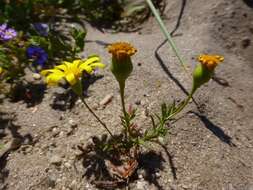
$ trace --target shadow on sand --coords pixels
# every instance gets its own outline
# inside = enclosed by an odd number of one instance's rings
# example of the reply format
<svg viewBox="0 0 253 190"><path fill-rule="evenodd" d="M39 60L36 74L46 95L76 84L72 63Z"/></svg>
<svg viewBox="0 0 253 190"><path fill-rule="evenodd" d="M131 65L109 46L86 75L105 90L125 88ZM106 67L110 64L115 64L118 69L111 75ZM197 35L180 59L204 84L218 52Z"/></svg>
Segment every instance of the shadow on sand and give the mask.
<svg viewBox="0 0 253 190"><path fill-rule="evenodd" d="M27 107L33 107L41 103L44 97L44 93L46 88L45 84L41 84L27 83L25 85L22 81L21 83L17 84L15 88L13 89L12 94L10 98L11 102L17 102L22 101L27 104Z"/></svg>
<svg viewBox="0 0 253 190"><path fill-rule="evenodd" d="M54 93L55 98L51 104L51 107L56 110L63 111L70 110L75 106L77 99L78 101L78 97L69 87L69 85L63 85L65 86L61 86L65 89L63 93ZM101 75L96 76L94 75L88 75L90 76L85 76L83 79L83 88L84 96L87 97L88 95L88 91L89 87L93 84L98 80L102 79L104 77Z"/></svg>
<svg viewBox="0 0 253 190"><path fill-rule="evenodd" d="M222 141L222 142L234 147L236 146L232 141L232 137L231 137L224 132L220 127L216 125L205 116L206 115L201 114L191 111L189 112L191 113L198 117L203 123L206 128L214 134L212 135L214 135Z"/></svg>
<svg viewBox="0 0 253 190"><path fill-rule="evenodd" d="M153 185L157 187L157 189L161 190L165 189L160 185L158 180L157 173L164 170L164 165L166 161L161 152L153 151L139 152L137 160L138 166L127 180L118 178L117 176L112 176L110 172L106 163L107 160L112 160L116 158L113 162L115 166L119 166L121 163L118 158L122 156L117 152L109 153L103 150L104 145L112 141L113 140L106 135L102 135L100 138L96 136L92 137L92 144L88 145L84 148L78 146L78 148L84 153L79 156L78 160L81 160L83 167L85 170L83 177L84 177L97 187L103 189L111 189L127 187L133 185L138 179L138 173L142 175L144 180ZM173 175L174 179L176 179L176 170L173 161L172 157L166 147L158 143L165 151L169 161ZM114 136L114 138L123 138L120 134L119 136Z"/></svg>
<svg viewBox="0 0 253 190"><path fill-rule="evenodd" d="M7 188L8 184L4 184L5 180L8 176L10 171L6 169L7 159L9 153L17 149L25 142L27 143L25 144L31 144L33 143L33 139L31 135L32 134L27 134L23 135L19 133L20 126L14 124L13 122L15 119L15 115L11 116L8 114L1 112L0 115L0 130L1 128L0 140L5 137L7 136L7 130L9 130L11 136L11 140L9 143L9 147L8 144L6 149L5 145L1 145L0 152L0 189L3 189Z"/></svg>

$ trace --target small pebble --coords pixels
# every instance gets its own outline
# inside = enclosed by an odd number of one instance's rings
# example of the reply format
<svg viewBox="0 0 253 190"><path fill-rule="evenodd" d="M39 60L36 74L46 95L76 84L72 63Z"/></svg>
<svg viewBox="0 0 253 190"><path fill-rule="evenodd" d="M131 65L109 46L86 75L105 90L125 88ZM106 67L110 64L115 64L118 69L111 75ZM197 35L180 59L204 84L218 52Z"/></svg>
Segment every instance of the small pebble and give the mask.
<svg viewBox="0 0 253 190"><path fill-rule="evenodd" d="M156 172L155 175L158 179L159 178L161 177L161 174L158 172Z"/></svg>
<svg viewBox="0 0 253 190"><path fill-rule="evenodd" d="M71 167L71 163L67 162L63 165L67 168L70 169Z"/></svg>
<svg viewBox="0 0 253 190"><path fill-rule="evenodd" d="M56 185L56 181L55 177L51 176L48 176L46 180L46 183L48 187L54 188Z"/></svg>
<svg viewBox="0 0 253 190"><path fill-rule="evenodd" d="M248 47L249 45L250 47L251 41L250 39L246 37L247 38L244 38L241 42L241 44L244 49Z"/></svg>
<svg viewBox="0 0 253 190"><path fill-rule="evenodd" d="M78 124L77 123L75 120L71 119L70 118L68 122L69 124L72 128L76 128Z"/></svg>
<svg viewBox="0 0 253 190"><path fill-rule="evenodd" d="M144 179L143 175L141 174L139 174L138 177L140 179Z"/></svg>
<svg viewBox="0 0 253 190"><path fill-rule="evenodd" d="M141 105L141 101L140 100L136 100L138 101L135 101L136 106L137 105Z"/></svg>
<svg viewBox="0 0 253 190"><path fill-rule="evenodd" d="M38 80L42 79L41 78L41 75L38 73L33 73L32 75L33 79Z"/></svg>
<svg viewBox="0 0 253 190"><path fill-rule="evenodd" d="M47 166L44 170L47 174L50 170Z"/></svg>
<svg viewBox="0 0 253 190"><path fill-rule="evenodd" d="M57 127L53 128L52 133L53 137L59 136L57 135L61 132L56 128Z"/></svg>
<svg viewBox="0 0 253 190"><path fill-rule="evenodd" d="M77 149L74 153L76 157L80 156L84 153L82 151L78 150Z"/></svg>
<svg viewBox="0 0 253 190"><path fill-rule="evenodd" d="M62 161L61 157L57 155L53 155L50 159L49 162L52 164L56 165L60 165L62 162Z"/></svg>
<svg viewBox="0 0 253 190"><path fill-rule="evenodd" d="M76 102L76 104L79 104L77 105L82 104L82 100L80 99L79 98Z"/></svg>
<svg viewBox="0 0 253 190"><path fill-rule="evenodd" d="M3 135L5 135L5 130L4 129L0 129L0 133L1 137Z"/></svg>
<svg viewBox="0 0 253 190"><path fill-rule="evenodd" d="M67 132L67 136L69 136L73 134L73 130L75 129L71 128L68 128Z"/></svg>
<svg viewBox="0 0 253 190"><path fill-rule="evenodd" d="M164 138L162 137L158 137L158 141L163 144L164 142Z"/></svg>
<svg viewBox="0 0 253 190"><path fill-rule="evenodd" d="M72 189L77 189L77 182L78 181L74 180L70 183L69 187Z"/></svg>
<svg viewBox="0 0 253 190"><path fill-rule="evenodd" d="M112 101L113 95L114 94L110 94L106 95L100 102L99 105L101 106L105 106Z"/></svg>
<svg viewBox="0 0 253 190"><path fill-rule="evenodd" d="M60 131L59 133L59 137L64 137L64 131Z"/></svg>
<svg viewBox="0 0 253 190"><path fill-rule="evenodd" d="M147 187L147 183L145 181L141 180L142 181L137 181L136 188L138 190L147 190L148 188Z"/></svg>

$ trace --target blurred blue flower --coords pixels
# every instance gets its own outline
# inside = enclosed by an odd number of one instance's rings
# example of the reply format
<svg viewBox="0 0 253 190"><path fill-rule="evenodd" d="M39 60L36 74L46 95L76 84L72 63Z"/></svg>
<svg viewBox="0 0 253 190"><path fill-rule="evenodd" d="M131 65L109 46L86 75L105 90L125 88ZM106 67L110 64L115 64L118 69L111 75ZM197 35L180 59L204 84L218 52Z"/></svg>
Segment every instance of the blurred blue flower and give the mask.
<svg viewBox="0 0 253 190"><path fill-rule="evenodd" d="M27 56L29 59L33 59L35 63L43 67L45 64L45 63L48 59L48 55L43 48L40 48L42 47L32 45L27 48Z"/></svg>
<svg viewBox="0 0 253 190"><path fill-rule="evenodd" d="M4 41L8 41L16 37L17 35L17 33L14 29L10 28L7 27L7 24L4 24L0 25L0 39Z"/></svg>
<svg viewBox="0 0 253 190"><path fill-rule="evenodd" d="M42 36L48 36L49 28L48 24L42 23L34 23L33 25L35 30Z"/></svg>

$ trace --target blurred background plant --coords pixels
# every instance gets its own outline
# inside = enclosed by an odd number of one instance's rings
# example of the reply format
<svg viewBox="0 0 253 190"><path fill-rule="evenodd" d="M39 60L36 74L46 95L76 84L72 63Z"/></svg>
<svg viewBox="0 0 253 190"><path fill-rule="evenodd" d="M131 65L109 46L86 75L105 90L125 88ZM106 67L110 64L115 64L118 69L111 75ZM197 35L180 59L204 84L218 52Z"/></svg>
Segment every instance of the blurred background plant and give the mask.
<svg viewBox="0 0 253 190"><path fill-rule="evenodd" d="M11 89L12 87L5 88L6 84L11 84L11 86L18 83L25 74L25 69L28 68L34 72L38 71L42 68L51 66L49 64L57 64L61 62L61 58L64 57L64 60L72 61L80 56L84 48L84 39L86 35L86 31L84 25L86 20L93 25L102 28L110 28L117 31L132 31L137 29L143 21L147 19L150 14L148 6L144 0L138 0L134 1L130 0L4 0L0 2L0 20L1 30L10 34L1 37L0 44L0 75L1 87L0 93L4 89ZM153 0L155 7L162 12L165 5L163 0Z"/></svg>
<svg viewBox="0 0 253 190"><path fill-rule="evenodd" d="M29 0L20 1L22 0L8 1L0 1L0 66L1 70L0 75L1 88L0 93L9 94L17 85L25 82L24 77L27 68L28 69L33 72L37 72L51 64L61 63L63 55L65 60L73 60L76 58L81 56L80 54L84 48L84 40L87 32L83 26L71 24L67 26L63 25L65 30L59 28L61 21L56 21L56 15L60 9L55 9L60 5L60 1L51 1Z"/></svg>
<svg viewBox="0 0 253 190"><path fill-rule="evenodd" d="M105 28L111 28L117 31L133 31L139 29L141 23L142 23L152 14L145 0L77 0L76 3L77 6L75 8L79 10L86 20L87 20L93 25ZM165 7L165 0L152 0L156 8L162 13Z"/></svg>
<svg viewBox="0 0 253 190"><path fill-rule="evenodd" d="M27 28L32 23L41 22L42 20L46 20L57 21L62 18L80 22L84 19L88 21L92 24L96 25L100 27L112 27L120 29L124 29L128 30L127 27L132 27L138 23L144 21L151 13L149 8L145 0L76 0L4 0L0 2L0 13L4 17L0 18L0 22L4 22L8 21L10 25L16 24L19 29ZM165 0L152 0L155 7L162 13L165 7Z"/></svg>

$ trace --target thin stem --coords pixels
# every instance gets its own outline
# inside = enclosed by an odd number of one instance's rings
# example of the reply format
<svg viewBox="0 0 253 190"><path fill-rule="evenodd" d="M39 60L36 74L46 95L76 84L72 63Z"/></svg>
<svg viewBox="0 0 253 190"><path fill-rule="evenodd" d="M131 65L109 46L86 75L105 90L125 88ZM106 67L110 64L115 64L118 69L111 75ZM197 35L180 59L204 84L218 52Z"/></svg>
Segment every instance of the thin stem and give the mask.
<svg viewBox="0 0 253 190"><path fill-rule="evenodd" d="M131 136L130 133L130 125L128 115L126 111L125 105L124 94L125 85L125 81L123 82L119 82L120 90L121 101L122 107L123 112L126 124L126 129L125 134L127 139L129 135L129 137Z"/></svg>
<svg viewBox="0 0 253 190"><path fill-rule="evenodd" d="M80 97L83 103L86 107L93 115L97 120L107 131L111 136L113 138L114 138L113 134L111 132L103 121L101 121L101 120L96 114L89 106L86 102L83 97Z"/></svg>
<svg viewBox="0 0 253 190"><path fill-rule="evenodd" d="M182 111L189 102L191 98L191 96L187 96L189 97L185 100L184 99L184 104L179 107L181 108L178 109L172 114L167 118L165 119L167 120L171 119L173 117L177 114Z"/></svg>
<svg viewBox="0 0 253 190"><path fill-rule="evenodd" d="M122 107L124 116L125 116L126 118L127 114L125 106L124 96L125 82L124 83L120 82L119 84L120 88L120 94Z"/></svg>
<svg viewBox="0 0 253 190"><path fill-rule="evenodd" d="M165 119L168 120L172 118L177 114L183 110L189 102L191 99L195 91L193 88L191 92L188 96L187 99L185 99L183 104L172 114L168 117Z"/></svg>
<svg viewBox="0 0 253 190"><path fill-rule="evenodd" d="M176 46L173 40L172 39L170 34L166 28L166 27L159 14L152 2L151 0L146 0L146 1L155 17L161 29L168 41L173 50L179 61L186 73L188 73L187 69L186 68L185 64L182 57L180 56L179 51Z"/></svg>

